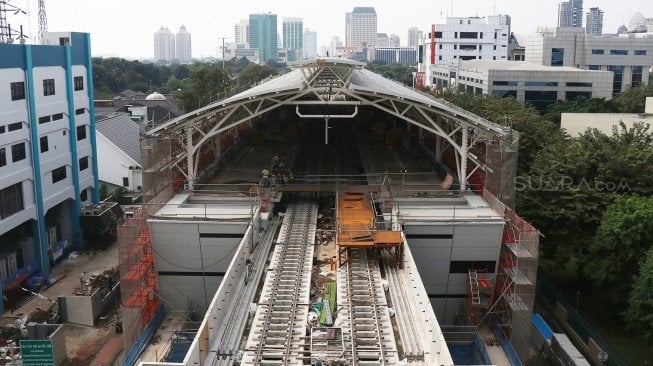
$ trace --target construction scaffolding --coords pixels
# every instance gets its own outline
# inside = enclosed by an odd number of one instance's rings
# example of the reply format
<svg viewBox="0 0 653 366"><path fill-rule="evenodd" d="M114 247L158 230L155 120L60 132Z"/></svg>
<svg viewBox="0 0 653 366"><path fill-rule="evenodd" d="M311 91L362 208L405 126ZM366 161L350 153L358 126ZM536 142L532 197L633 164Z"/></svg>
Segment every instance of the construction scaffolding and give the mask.
<svg viewBox="0 0 653 366"><path fill-rule="evenodd" d="M130 350L161 305L160 300L156 295L157 285L156 273L154 267L154 259L150 239L150 232L147 223L147 216L141 208L134 212L133 217L126 220L124 224L118 227L119 263L121 282L121 298L122 302L121 317L125 349Z"/></svg>
<svg viewBox="0 0 653 366"><path fill-rule="evenodd" d="M538 260L539 240L540 233L529 223L520 217L510 209L505 209L506 224L504 228L497 275L496 292L497 304L493 314L495 315L494 319L506 337L510 339L517 354L522 361L529 360L538 350L533 350L528 341L531 327L531 317L535 298Z"/></svg>

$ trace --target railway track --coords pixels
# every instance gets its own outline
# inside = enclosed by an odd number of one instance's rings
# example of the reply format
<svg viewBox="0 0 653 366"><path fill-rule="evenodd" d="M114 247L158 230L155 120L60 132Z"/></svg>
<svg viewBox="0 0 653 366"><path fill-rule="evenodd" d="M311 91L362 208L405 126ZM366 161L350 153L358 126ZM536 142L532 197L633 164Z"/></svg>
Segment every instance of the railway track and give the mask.
<svg viewBox="0 0 653 366"><path fill-rule="evenodd" d="M368 258L367 252L363 249L351 251L348 262L338 270L338 298L339 316L343 318L341 325L345 330L345 342L347 343L348 357L352 366L397 365L399 361L387 302L385 296L378 264L374 259Z"/></svg>
<svg viewBox="0 0 653 366"><path fill-rule="evenodd" d="M317 203L303 201L288 205L276 247L273 253L243 357L242 365L302 365L306 344L303 340L306 334L306 323L310 302L311 271L314 248L317 213Z"/></svg>

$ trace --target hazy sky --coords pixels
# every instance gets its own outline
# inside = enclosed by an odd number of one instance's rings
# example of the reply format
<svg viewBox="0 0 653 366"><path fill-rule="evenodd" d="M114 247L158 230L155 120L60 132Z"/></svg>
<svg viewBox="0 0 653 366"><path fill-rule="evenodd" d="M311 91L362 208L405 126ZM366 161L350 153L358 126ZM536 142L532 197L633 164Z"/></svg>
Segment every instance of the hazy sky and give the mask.
<svg viewBox="0 0 653 366"><path fill-rule="evenodd" d="M192 57L216 56L220 36L227 37L226 41L234 41L234 24L241 18L246 19L250 13L270 12L278 15L278 25L280 30L283 17L303 17L304 27L318 32L318 52L322 45L328 45L332 36L338 36L344 41L345 12L351 12L354 6L372 6L376 9L378 20L378 33L399 34L403 46L407 39L407 29L415 25L426 32L432 23L444 23L445 16L481 16L506 13L512 17L512 31L518 34L532 33L539 25L556 26L558 0L443 0L384 1L333 0L320 1L304 0L255 0L211 1L189 0L176 1L164 0L112 0L108 1L88 0L45 0L49 31L78 31L91 33L93 55L108 55L129 58L153 58L153 33L163 26L176 33L183 23L192 36ZM641 11L646 17L653 17L653 2L649 0L584 0L584 11L597 6L605 11L604 20L604 32L614 33L620 24L627 24L636 11ZM11 4L21 7L30 16L17 16L9 13L9 22L16 30L21 23L31 39L35 39L38 31L38 0L8 0Z"/></svg>

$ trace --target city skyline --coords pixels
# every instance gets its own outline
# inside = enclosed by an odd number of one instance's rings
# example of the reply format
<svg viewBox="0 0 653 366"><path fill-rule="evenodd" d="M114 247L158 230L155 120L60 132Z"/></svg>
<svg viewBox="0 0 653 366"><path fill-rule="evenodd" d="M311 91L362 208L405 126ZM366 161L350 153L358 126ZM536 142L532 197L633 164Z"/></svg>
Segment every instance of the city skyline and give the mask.
<svg viewBox="0 0 653 366"><path fill-rule="evenodd" d="M317 10L311 3L283 0L266 5L249 0L245 0L220 11L217 17L214 12L198 11L206 6L198 0L188 0L184 6L165 0L156 3L155 12L150 2L127 2L123 0L116 0L112 7L98 6L92 2L76 0L63 0L59 2L46 4L49 31L75 31L91 33L93 55L152 59L152 33L165 24L184 24L193 34L193 58L215 57L220 37L227 37L227 41L234 41L234 25L251 14L271 12L279 17L302 17L304 22L304 27L316 32L318 49L329 45L333 35L345 40L345 14L360 6L374 7L378 16L378 33L399 34L402 47L407 43L407 30L414 26L426 33L432 23L444 23L446 16L484 16L496 14L506 14L512 16L512 31L518 34L532 33L540 26L556 27L559 1L535 2L524 6L508 0L496 0L492 2L473 0L444 2L439 6L427 1L416 1L408 5L337 0L330 1L330 7ZM647 17L653 16L653 7L644 0L626 0L620 3L608 0L584 0L584 14L592 7L598 7L604 11L603 30L607 33L615 33L620 25L627 24L636 11L640 11ZM29 37L29 42L36 42L38 29L37 2L30 0L13 0L13 4L28 12L29 16L8 15L13 28L21 24ZM532 14L537 14L535 23Z"/></svg>

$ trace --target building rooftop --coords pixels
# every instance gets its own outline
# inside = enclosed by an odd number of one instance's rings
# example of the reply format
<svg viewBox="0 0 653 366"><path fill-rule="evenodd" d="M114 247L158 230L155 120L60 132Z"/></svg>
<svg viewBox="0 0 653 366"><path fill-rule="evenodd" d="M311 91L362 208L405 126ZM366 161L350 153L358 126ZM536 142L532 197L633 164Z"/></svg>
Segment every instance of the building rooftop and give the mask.
<svg viewBox="0 0 653 366"><path fill-rule="evenodd" d="M96 122L96 130L104 136L133 159L140 164L141 162L140 139L140 126L134 122L126 112L109 116Z"/></svg>
<svg viewBox="0 0 653 366"><path fill-rule="evenodd" d="M467 61L461 61L460 66L461 69L470 70L476 69L476 71L502 70L521 71L538 71L561 72L598 72L580 69L578 68L565 66L561 67L547 66L530 62L521 62L497 60L469 60Z"/></svg>

